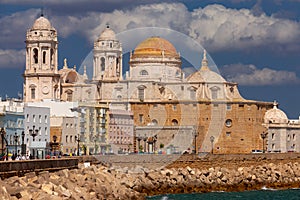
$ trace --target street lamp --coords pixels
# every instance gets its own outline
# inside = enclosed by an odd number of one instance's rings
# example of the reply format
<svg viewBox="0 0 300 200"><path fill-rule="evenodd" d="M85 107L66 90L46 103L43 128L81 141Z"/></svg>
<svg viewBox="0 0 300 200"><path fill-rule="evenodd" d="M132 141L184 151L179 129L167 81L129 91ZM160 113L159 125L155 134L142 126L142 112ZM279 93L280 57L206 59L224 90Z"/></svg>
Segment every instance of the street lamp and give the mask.
<svg viewBox="0 0 300 200"><path fill-rule="evenodd" d="M79 146L80 140L80 136L79 133L76 139L77 143L77 156L79 156L79 150L80 146L79 148L80 144Z"/></svg>
<svg viewBox="0 0 300 200"><path fill-rule="evenodd" d="M143 139L141 137L137 137L138 144L137 153L141 152L140 151L140 141Z"/></svg>
<svg viewBox="0 0 300 200"><path fill-rule="evenodd" d="M33 143L35 140L35 138L38 134L38 130L34 128L36 127L34 126L33 125L33 129L29 129L29 132L30 136L34 137L33 138ZM33 160L35 157L35 151L36 150L32 149L33 153Z"/></svg>
<svg viewBox="0 0 300 200"><path fill-rule="evenodd" d="M4 138L5 132L3 126L0 131L1 136L1 140L2 144L1 143L2 147L1 145L2 151L2 156L4 152Z"/></svg>
<svg viewBox="0 0 300 200"><path fill-rule="evenodd" d="M26 146L24 142L25 138L25 134L23 130L21 135L22 137L22 141L21 152L22 156L24 156L26 151Z"/></svg>
<svg viewBox="0 0 300 200"><path fill-rule="evenodd" d="M14 137L15 147L15 159L17 156L17 144L19 136L18 136L16 132L15 133Z"/></svg>
<svg viewBox="0 0 300 200"><path fill-rule="evenodd" d="M197 130L194 130L194 153L197 154L197 138L198 134Z"/></svg>
<svg viewBox="0 0 300 200"><path fill-rule="evenodd" d="M261 137L263 140L263 153L265 153L265 138L267 137L267 133L263 132L262 134L261 132Z"/></svg>
<svg viewBox="0 0 300 200"><path fill-rule="evenodd" d="M213 144L215 139L214 136L212 136L210 137L211 147L211 151L213 155Z"/></svg>
<svg viewBox="0 0 300 200"><path fill-rule="evenodd" d="M144 145L144 154L146 151L146 143L147 139L146 134L144 138L143 137Z"/></svg>

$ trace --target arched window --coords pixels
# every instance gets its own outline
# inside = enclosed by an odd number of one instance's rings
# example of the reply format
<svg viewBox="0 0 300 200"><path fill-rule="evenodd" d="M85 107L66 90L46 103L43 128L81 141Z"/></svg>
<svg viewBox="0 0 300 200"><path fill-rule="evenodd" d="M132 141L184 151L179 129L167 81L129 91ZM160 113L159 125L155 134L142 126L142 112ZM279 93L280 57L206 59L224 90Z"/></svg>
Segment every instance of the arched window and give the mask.
<svg viewBox="0 0 300 200"><path fill-rule="evenodd" d="M152 122L153 125L157 125L158 123L159 122L155 119L153 119Z"/></svg>
<svg viewBox="0 0 300 200"><path fill-rule="evenodd" d="M47 63L46 62L46 52L44 50L43 55L43 64Z"/></svg>
<svg viewBox="0 0 300 200"><path fill-rule="evenodd" d="M172 120L172 125L178 125L178 121L175 119Z"/></svg>
<svg viewBox="0 0 300 200"><path fill-rule="evenodd" d="M218 99L218 92L220 89L221 88L215 86L210 89L211 91L211 98L214 99Z"/></svg>
<svg viewBox="0 0 300 200"><path fill-rule="evenodd" d="M101 59L101 70L104 71L105 69L105 58L103 57L101 57L100 61Z"/></svg>
<svg viewBox="0 0 300 200"><path fill-rule="evenodd" d="M145 76L149 75L147 74L149 73L145 70L141 70L143 71L140 71L140 75Z"/></svg>
<svg viewBox="0 0 300 200"><path fill-rule="evenodd" d="M50 61L51 65L55 64L53 63L54 57L54 52L52 48L50 51Z"/></svg>
<svg viewBox="0 0 300 200"><path fill-rule="evenodd" d="M73 92L72 90L68 90L66 91L67 95L67 101L72 101L72 100L73 94L72 96Z"/></svg>
<svg viewBox="0 0 300 200"><path fill-rule="evenodd" d="M139 86L138 89L138 97L140 101L144 101L145 97L145 86Z"/></svg>
<svg viewBox="0 0 300 200"><path fill-rule="evenodd" d="M38 63L38 50L39 49L35 48L33 50L33 55L34 63Z"/></svg>
<svg viewBox="0 0 300 200"><path fill-rule="evenodd" d="M35 88L31 88L31 99L35 99Z"/></svg>
<svg viewBox="0 0 300 200"><path fill-rule="evenodd" d="M195 98L196 100L196 90L195 89L191 89L190 92L190 99L194 100Z"/></svg>

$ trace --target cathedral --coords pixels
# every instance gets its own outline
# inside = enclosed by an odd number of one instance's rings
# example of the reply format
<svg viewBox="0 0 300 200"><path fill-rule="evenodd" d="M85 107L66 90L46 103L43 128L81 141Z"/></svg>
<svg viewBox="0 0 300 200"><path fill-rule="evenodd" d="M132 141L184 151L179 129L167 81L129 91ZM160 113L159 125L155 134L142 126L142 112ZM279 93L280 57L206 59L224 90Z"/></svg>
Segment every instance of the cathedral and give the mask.
<svg viewBox="0 0 300 200"><path fill-rule="evenodd" d="M182 69L182 62L181 57L172 43L163 38L154 36L141 41L130 55L129 66L129 71L123 73L123 61L122 46L114 31L108 25L94 43L93 56L93 76L89 80L85 66L83 74L79 74L75 67L69 68L65 58L62 68L58 68L58 48L57 31L45 17L41 16L36 20L31 28L27 31L26 40L26 68L24 74L24 102L38 102L48 99L63 102L92 102L108 104L111 109L116 109L130 111L133 115L134 130L132 143L136 149L142 148L148 152L153 152L161 148L182 152L186 149L190 149L196 152L231 153L250 153L254 150L263 149L263 141L260 134L267 130L263 125L265 112L273 107L272 103L244 99L239 92L237 83L228 82L219 74L212 71L204 49L203 56L199 55L202 59L199 70L186 77ZM116 138L109 138L112 143Z"/></svg>

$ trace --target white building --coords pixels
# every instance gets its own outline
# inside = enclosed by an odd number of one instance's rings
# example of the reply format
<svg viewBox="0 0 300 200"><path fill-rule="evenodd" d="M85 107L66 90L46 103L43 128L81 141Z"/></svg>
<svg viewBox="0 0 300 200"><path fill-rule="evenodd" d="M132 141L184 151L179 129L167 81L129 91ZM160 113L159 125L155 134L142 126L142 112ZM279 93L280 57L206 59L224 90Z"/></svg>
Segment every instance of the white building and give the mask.
<svg viewBox="0 0 300 200"><path fill-rule="evenodd" d="M30 106L26 105L25 104L24 111L24 117L25 115L24 124L25 142L26 142L28 154L35 158L44 158L48 154L50 138L50 109L45 107Z"/></svg>
<svg viewBox="0 0 300 200"><path fill-rule="evenodd" d="M273 109L267 111L265 115L264 122L267 129L267 137L266 146L268 152L283 152L281 153L290 152L300 152L300 119L293 120L289 120L286 114L282 110L278 109L278 104L275 100Z"/></svg>

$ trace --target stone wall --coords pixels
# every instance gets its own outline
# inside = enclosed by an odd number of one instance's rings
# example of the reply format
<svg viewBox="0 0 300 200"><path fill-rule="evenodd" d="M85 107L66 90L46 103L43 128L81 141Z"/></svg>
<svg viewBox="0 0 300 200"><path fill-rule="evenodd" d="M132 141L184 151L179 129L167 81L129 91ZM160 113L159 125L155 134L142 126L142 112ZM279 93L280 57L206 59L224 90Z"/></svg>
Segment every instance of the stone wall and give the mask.
<svg viewBox="0 0 300 200"><path fill-rule="evenodd" d="M54 171L64 169L70 169L77 168L78 166L78 159L72 158L64 158L60 159L56 159L36 160L31 160L9 161L1 161L0 164L0 177L2 178L6 178L8 177L17 175L18 176L24 175L26 173L31 172L50 171Z"/></svg>

